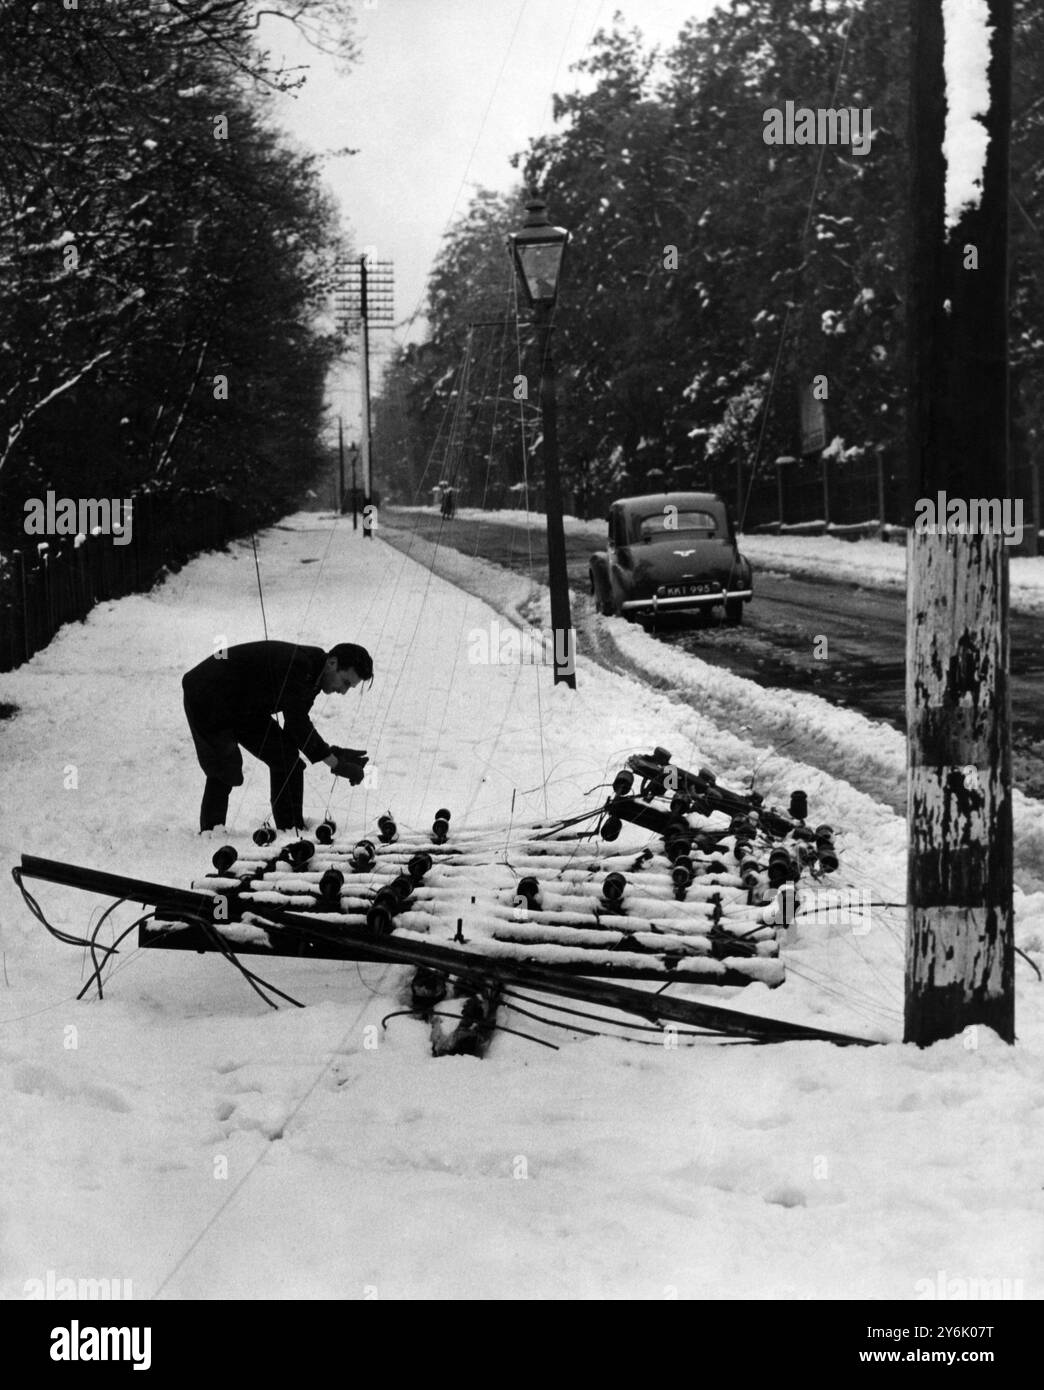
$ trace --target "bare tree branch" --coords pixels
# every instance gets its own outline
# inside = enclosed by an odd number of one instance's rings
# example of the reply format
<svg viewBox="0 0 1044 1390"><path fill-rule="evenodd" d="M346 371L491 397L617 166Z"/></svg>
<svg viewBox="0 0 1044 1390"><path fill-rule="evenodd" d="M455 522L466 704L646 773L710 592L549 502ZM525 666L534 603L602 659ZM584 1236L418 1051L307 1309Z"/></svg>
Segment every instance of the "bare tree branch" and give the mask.
<svg viewBox="0 0 1044 1390"><path fill-rule="evenodd" d="M24 412L20 419L9 430L6 444L0 457L0 470L8 460L14 446L32 418L39 414L48 405L79 382L99 363L112 355L114 349L110 348L99 353L71 377L54 389Z"/></svg>

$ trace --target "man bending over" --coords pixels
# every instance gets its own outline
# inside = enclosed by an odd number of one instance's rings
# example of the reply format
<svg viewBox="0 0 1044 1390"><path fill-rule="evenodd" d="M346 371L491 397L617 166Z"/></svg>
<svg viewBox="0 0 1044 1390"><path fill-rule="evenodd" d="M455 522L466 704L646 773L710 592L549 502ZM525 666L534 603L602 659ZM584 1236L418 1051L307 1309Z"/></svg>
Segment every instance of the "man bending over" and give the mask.
<svg viewBox="0 0 1044 1390"><path fill-rule="evenodd" d="M200 811L200 830L207 831L225 823L231 789L244 783L241 746L269 766L273 820L279 830L303 827L304 755L312 764L323 760L334 773L357 785L364 779L365 750L331 747L320 738L308 715L318 693L341 694L373 678L373 660L362 646L342 642L330 650L278 641L258 641L234 646L209 657L183 676L184 705L198 760L207 778ZM283 713L282 728L273 716Z"/></svg>

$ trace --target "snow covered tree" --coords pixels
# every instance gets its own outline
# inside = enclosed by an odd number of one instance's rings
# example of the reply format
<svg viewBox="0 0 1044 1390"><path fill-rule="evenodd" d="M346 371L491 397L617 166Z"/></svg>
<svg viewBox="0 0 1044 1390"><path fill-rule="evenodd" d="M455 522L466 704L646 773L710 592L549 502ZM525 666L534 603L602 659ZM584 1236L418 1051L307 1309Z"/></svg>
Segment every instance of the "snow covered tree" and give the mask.
<svg viewBox="0 0 1044 1390"><path fill-rule="evenodd" d="M775 515L774 458L801 453L799 393L820 377L832 456L869 466L877 450L895 462L903 455L906 368L904 306L909 236L907 121L910 35L905 11L887 0L736 0L701 21L690 21L668 52L657 54L619 20L596 36L579 68L594 84L554 100L557 129L516 157L525 183L547 197L550 216L571 232L556 315L556 352L561 392L560 442L565 486L595 510L610 494L665 486L709 486L732 497L738 471ZM408 388L427 449L453 397L467 319L497 317L501 310L503 235L522 220L518 207L483 191L450 234L432 278L429 351L410 360ZM1044 21L1026 0L1017 7L1014 173L1021 209L1014 256L1013 379L1025 449L1039 449L1044 432L1038 384L1044 339L1039 333L1044 207L1044 109L1036 90ZM810 109L870 111L873 140L819 145L765 143L766 113L790 103ZM900 520L901 497L895 488L890 519Z"/></svg>
<svg viewBox="0 0 1044 1390"><path fill-rule="evenodd" d="M332 210L321 191L316 160L286 149L267 121L262 93L295 80L276 71L252 40L260 5L139 0L66 10L22 0L6 0L0 28L0 345L0 490L6 539L17 536L23 498L52 488L75 495L116 495L140 488L221 488L236 492L255 515L287 504L318 460L323 381L335 344L314 325L328 287L335 240ZM350 55L346 5L288 6L286 19L307 25L316 42L326 33L343 58Z"/></svg>

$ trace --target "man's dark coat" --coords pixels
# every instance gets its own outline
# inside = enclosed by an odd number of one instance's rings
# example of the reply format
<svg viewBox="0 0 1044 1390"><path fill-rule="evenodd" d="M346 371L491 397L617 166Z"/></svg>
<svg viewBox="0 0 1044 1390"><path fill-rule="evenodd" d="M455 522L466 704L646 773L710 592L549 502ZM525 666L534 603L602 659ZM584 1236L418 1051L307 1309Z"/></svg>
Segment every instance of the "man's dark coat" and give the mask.
<svg viewBox="0 0 1044 1390"><path fill-rule="evenodd" d="M330 747L315 731L308 714L320 688L319 684L327 654L323 649L280 641L258 641L229 647L224 657L210 656L183 677L183 686L194 720L203 731L231 730L255 723L258 717L283 713L283 733L313 764L329 755Z"/></svg>

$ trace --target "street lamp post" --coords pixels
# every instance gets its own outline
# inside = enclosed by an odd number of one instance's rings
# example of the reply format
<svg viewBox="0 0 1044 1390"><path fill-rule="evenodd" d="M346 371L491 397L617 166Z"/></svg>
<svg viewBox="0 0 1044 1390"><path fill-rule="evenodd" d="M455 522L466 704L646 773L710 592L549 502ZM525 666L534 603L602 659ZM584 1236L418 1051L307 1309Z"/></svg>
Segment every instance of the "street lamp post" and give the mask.
<svg viewBox="0 0 1044 1390"><path fill-rule="evenodd" d="M509 235L508 243L520 285L533 311L540 365L540 402L544 447L545 497L551 614L554 643L554 684L563 683L575 690L575 637L571 622L558 451L556 375L551 348L551 324L568 232L549 223L545 200L534 197L527 202L527 219L519 232Z"/></svg>

